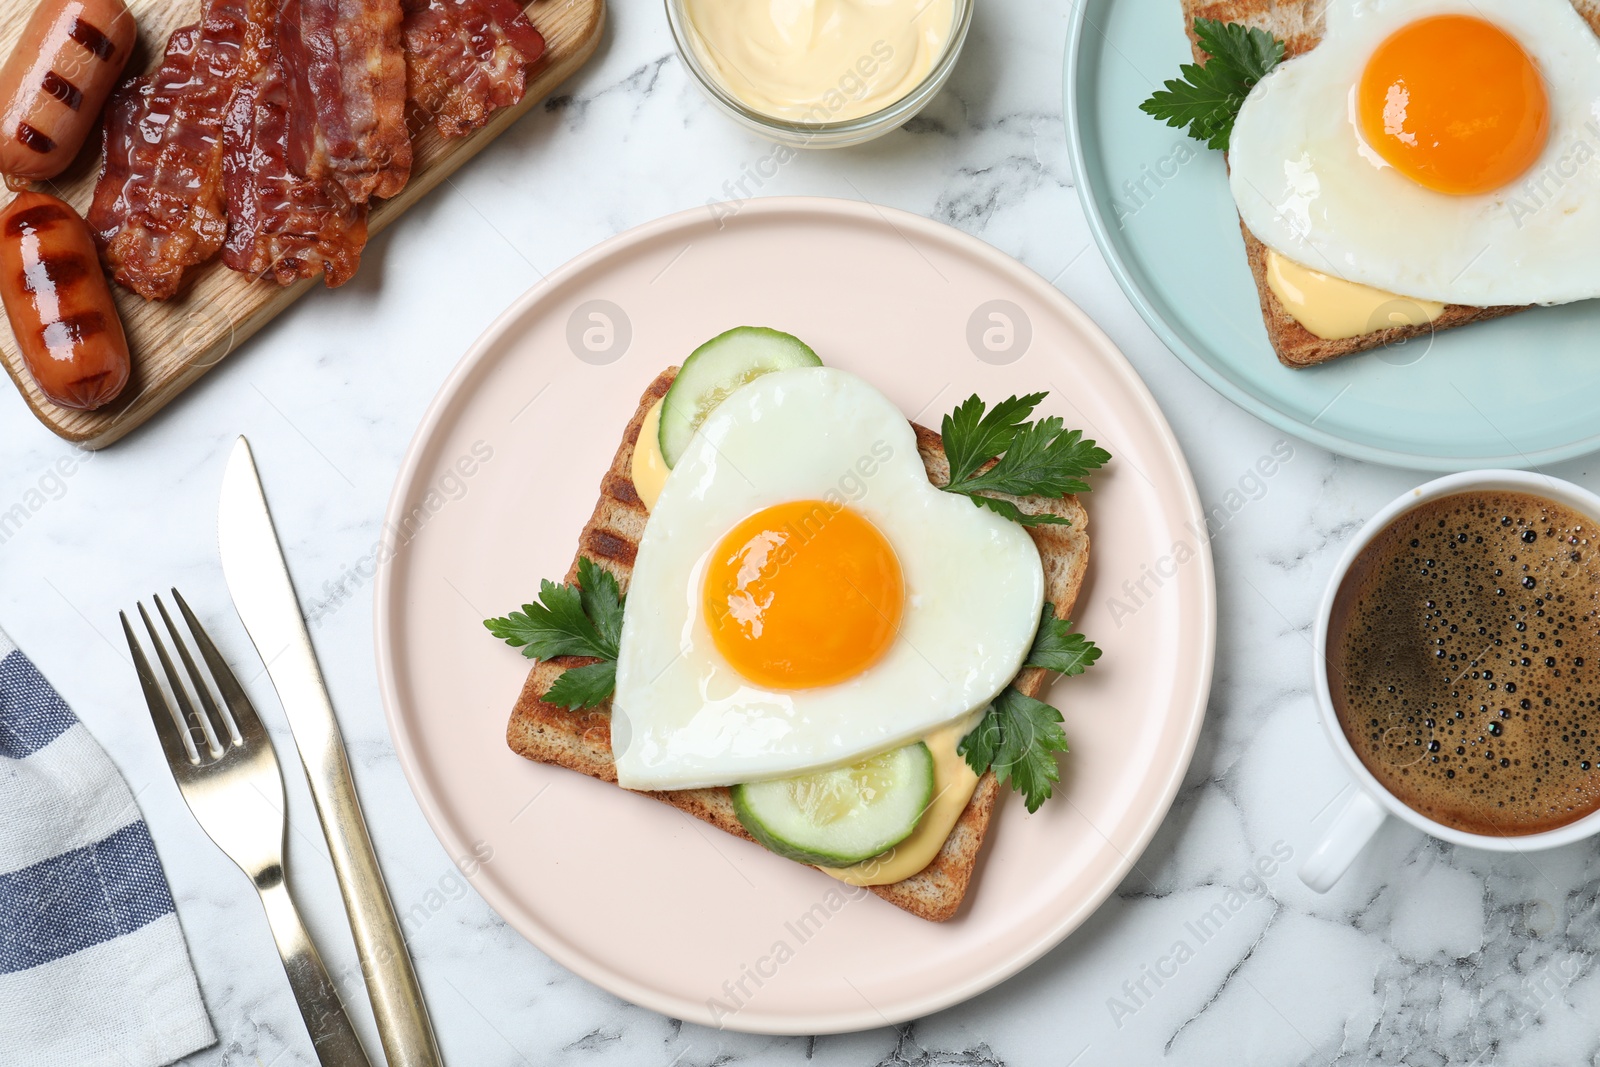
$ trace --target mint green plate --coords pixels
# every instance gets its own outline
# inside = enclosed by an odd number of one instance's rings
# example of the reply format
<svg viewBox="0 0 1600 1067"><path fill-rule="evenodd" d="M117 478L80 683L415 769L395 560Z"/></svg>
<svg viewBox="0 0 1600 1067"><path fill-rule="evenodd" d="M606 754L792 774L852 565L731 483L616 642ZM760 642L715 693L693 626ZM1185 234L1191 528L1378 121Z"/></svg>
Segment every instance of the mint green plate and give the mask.
<svg viewBox="0 0 1600 1067"><path fill-rule="evenodd" d="M1266 338L1221 155L1138 111L1138 104L1191 57L1177 0L1078 0L1066 48L1065 109L1073 175L1096 241L1128 298L1167 346L1206 382L1242 408L1291 434L1353 458L1441 472L1488 467L1527 468L1600 450L1600 301L1536 310L1296 371L1280 365Z"/></svg>

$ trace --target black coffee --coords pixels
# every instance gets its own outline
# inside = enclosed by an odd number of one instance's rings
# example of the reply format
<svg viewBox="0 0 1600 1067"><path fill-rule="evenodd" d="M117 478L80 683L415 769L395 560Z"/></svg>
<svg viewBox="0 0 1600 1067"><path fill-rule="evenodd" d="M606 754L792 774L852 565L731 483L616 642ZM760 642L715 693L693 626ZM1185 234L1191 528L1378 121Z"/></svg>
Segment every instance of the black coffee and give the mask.
<svg viewBox="0 0 1600 1067"><path fill-rule="evenodd" d="M1362 550L1335 597L1326 650L1331 696L1346 738L1374 776L1409 807L1447 826L1484 835L1524 835L1557 828L1600 809L1600 560L1594 559L1596 522L1556 502L1517 492L1486 491L1444 497L1404 513Z"/></svg>

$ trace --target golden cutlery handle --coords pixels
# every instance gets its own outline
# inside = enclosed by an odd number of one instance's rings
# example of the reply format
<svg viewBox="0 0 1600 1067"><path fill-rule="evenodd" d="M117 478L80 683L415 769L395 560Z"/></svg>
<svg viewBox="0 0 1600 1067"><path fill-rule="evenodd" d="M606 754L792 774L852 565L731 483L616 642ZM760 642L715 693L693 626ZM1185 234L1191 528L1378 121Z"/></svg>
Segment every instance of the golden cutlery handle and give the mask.
<svg viewBox="0 0 1600 1067"><path fill-rule="evenodd" d="M288 892L281 866L274 866L261 875L256 884L297 1003L313 1042L318 1061L324 1067L371 1067L370 1062L356 1035L336 990Z"/></svg>
<svg viewBox="0 0 1600 1067"><path fill-rule="evenodd" d="M303 761L342 895L378 1029L389 1067L442 1067L442 1062L410 957L362 816L342 742L335 734L315 755L302 745Z"/></svg>

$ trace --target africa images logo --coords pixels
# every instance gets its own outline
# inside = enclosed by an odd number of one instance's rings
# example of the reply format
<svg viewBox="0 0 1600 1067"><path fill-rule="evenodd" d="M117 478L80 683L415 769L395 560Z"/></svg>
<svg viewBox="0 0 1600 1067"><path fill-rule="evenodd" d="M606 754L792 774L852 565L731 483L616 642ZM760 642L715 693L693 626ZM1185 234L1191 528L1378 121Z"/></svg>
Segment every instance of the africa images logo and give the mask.
<svg viewBox="0 0 1600 1067"><path fill-rule="evenodd" d="M1514 190L1506 203L1512 221L1520 231L1525 221L1558 202L1563 192L1600 153L1600 120L1591 120L1582 127L1572 144L1560 156L1543 166Z"/></svg>

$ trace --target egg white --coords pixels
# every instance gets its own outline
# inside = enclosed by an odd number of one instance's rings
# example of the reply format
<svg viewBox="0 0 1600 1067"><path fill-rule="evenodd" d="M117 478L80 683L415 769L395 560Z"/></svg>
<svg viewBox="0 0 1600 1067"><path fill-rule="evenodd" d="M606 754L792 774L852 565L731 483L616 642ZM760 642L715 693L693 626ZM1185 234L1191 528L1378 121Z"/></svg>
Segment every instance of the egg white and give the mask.
<svg viewBox="0 0 1600 1067"><path fill-rule="evenodd" d="M984 706L1014 678L1032 641L1043 604L1043 571L1035 544L1022 527L929 484L908 420L887 398L856 376L830 367L770 373L735 391L713 411L666 481L641 540L627 597L612 714L612 739L619 785L634 789L679 789L755 781L835 766L915 740ZM835 685L794 691L765 688L743 678L717 651L699 603L709 553L734 525L765 506L808 498L846 504L872 522L893 546L903 571L907 595L900 630L884 657L854 679Z"/></svg>
<svg viewBox="0 0 1600 1067"><path fill-rule="evenodd" d="M1241 110L1229 144L1230 185L1244 224L1268 246L1311 269L1406 296L1472 306L1557 304L1600 296L1600 76L1600 40L1567 0L1333 0L1327 11L1325 38L1311 51L1282 65L1256 85ZM1477 196L1454 196L1428 190L1389 166L1363 138L1355 112L1356 90L1370 53L1391 34L1417 19L1445 13L1476 16L1499 26L1521 43L1542 69L1551 105L1550 139L1534 168L1502 190Z"/></svg>

